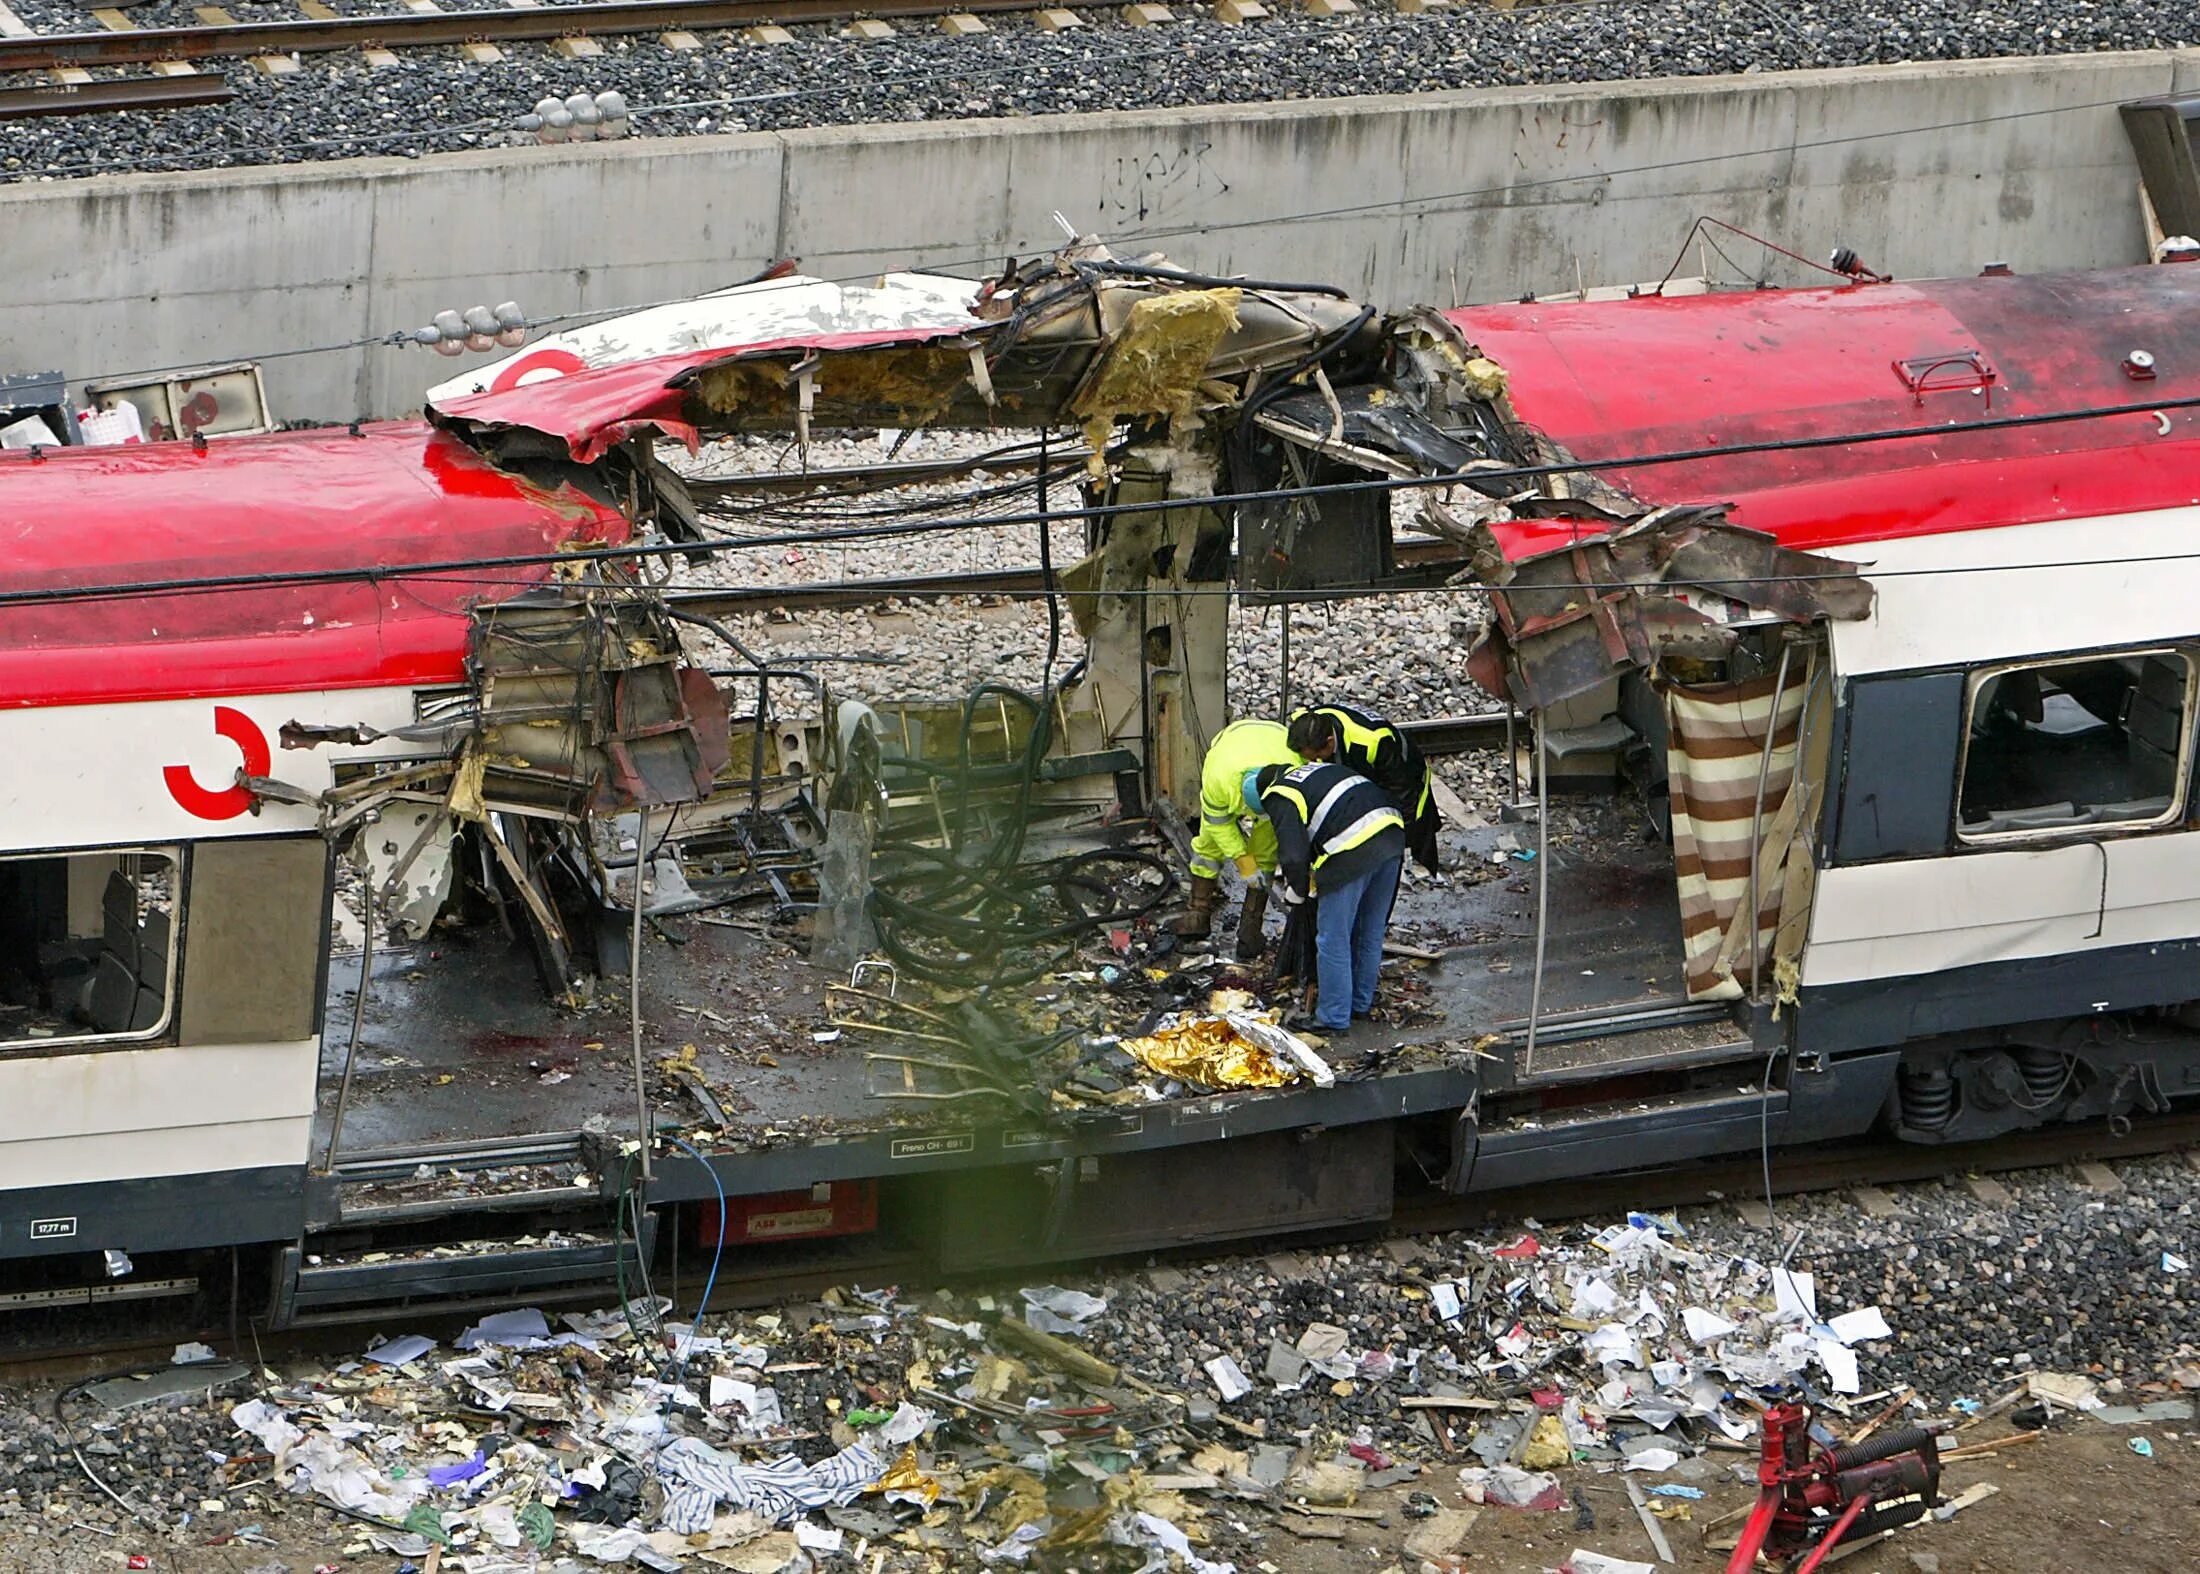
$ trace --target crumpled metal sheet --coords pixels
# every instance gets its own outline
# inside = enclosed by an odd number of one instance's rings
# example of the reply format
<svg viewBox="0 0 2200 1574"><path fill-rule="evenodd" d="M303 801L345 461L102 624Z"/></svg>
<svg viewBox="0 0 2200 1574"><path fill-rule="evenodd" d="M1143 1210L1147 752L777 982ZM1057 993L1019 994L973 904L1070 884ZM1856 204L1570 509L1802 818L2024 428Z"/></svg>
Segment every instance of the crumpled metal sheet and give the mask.
<svg viewBox="0 0 2200 1574"><path fill-rule="evenodd" d="M1494 621L1468 658L1469 675L1496 696L1528 709L1541 709L1594 689L1622 671L1650 669L1667 657L1716 658L1735 641L1730 623L1765 613L1799 624L1869 617L1875 592L1851 564L1782 546L1771 536L1730 524L1722 506L1675 507L1627 520L1577 500L1522 504L1515 519L1473 525L1470 543L1477 574L1489 585Z"/></svg>

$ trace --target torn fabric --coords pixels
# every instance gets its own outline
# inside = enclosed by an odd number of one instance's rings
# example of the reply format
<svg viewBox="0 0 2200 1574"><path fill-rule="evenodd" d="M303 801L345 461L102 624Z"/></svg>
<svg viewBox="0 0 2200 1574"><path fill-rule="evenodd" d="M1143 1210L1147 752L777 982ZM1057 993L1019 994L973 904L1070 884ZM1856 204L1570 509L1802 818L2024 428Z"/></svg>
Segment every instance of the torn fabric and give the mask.
<svg viewBox="0 0 2200 1574"><path fill-rule="evenodd" d="M1738 999L1755 985L1754 968L1779 955L1785 905L1792 895L1808 908L1808 868L1799 887L1790 888L1796 854L1808 866L1808 836L1799 836L1800 810L1816 793L1795 790L1798 749L1808 699L1815 686L1815 655L1804 654L1783 685L1776 675L1730 684L1663 687L1669 735L1667 756L1677 883L1683 927L1684 970L1689 999ZM1754 933L1748 915L1753 888L1757 907Z"/></svg>
<svg viewBox="0 0 2200 1574"><path fill-rule="evenodd" d="M723 1453L694 1438L679 1438L666 1445L656 1457L655 1468L667 1494L661 1524L678 1534L693 1535L708 1530L719 1504L754 1512L774 1524L811 1509L850 1504L885 1473L886 1462L864 1444L853 1444L812 1466L791 1455L763 1464L752 1464Z"/></svg>

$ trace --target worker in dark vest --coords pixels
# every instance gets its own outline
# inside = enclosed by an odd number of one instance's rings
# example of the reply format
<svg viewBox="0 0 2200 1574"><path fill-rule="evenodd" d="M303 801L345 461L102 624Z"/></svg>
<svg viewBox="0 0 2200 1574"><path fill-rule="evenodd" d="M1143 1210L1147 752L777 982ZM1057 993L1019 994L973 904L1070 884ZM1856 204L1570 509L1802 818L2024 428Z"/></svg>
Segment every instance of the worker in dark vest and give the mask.
<svg viewBox="0 0 2200 1574"><path fill-rule="evenodd" d="M1246 776L1245 795L1274 825L1278 849L1278 892L1288 904L1315 898L1317 1004L1314 1021L1324 1030L1341 1031L1373 1009L1385 931L1395 896L1406 845L1403 815L1375 783L1339 764L1316 762L1294 767L1270 764Z"/></svg>
<svg viewBox="0 0 2200 1574"><path fill-rule="evenodd" d="M1438 837L1440 818L1435 803L1431 769L1410 738L1394 724L1352 707L1333 704L1297 711L1289 720L1288 745L1304 759L1338 762L1371 780L1386 793L1405 818L1407 850L1429 874L1439 872Z"/></svg>

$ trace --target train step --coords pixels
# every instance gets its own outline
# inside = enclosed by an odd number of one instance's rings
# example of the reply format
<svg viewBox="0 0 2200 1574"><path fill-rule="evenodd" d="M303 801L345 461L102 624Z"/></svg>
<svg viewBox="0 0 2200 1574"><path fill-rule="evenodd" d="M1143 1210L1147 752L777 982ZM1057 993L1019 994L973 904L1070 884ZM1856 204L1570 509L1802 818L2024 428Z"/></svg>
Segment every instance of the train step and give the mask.
<svg viewBox="0 0 2200 1574"><path fill-rule="evenodd" d="M1785 1087L1743 1089L1732 1086L1537 1115L1462 1134L1471 1149L1455 1166L1452 1189L1481 1191L1556 1181L1572 1176L1649 1169L1756 1147L1762 1141L1781 1142L1787 1127L1789 1096Z"/></svg>
<svg viewBox="0 0 2200 1574"><path fill-rule="evenodd" d="M600 1300L618 1283L622 1254L627 1264L646 1259L654 1246L655 1216L642 1215L639 1240L618 1241L608 1228L598 1233L455 1242L396 1250L322 1254L313 1250L313 1242L286 1248L278 1265L271 1314L277 1328L322 1326L382 1319L396 1312L447 1317L507 1304L517 1295L541 1302Z"/></svg>
<svg viewBox="0 0 2200 1574"><path fill-rule="evenodd" d="M1729 1003L1657 1001L1552 1014L1538 1021L1534 1056L1528 1055L1525 1021L1500 1022L1495 1030L1507 1058L1485 1078L1485 1092L1568 1083L1585 1083L1637 1072L1673 1070L1762 1057Z"/></svg>
<svg viewBox="0 0 2200 1574"><path fill-rule="evenodd" d="M315 1229L423 1221L478 1212L549 1211L596 1203L607 1196L591 1136L569 1132L508 1139L379 1149L347 1156L332 1170L316 1176L309 1209L309 1225Z"/></svg>

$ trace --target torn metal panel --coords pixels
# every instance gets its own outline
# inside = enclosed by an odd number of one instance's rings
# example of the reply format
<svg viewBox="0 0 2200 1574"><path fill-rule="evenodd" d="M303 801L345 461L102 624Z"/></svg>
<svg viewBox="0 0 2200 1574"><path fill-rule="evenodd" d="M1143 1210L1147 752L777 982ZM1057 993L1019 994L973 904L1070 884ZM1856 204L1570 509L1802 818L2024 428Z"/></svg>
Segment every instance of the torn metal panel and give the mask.
<svg viewBox="0 0 2200 1574"><path fill-rule="evenodd" d="M706 675L684 668L677 630L662 609L649 601L593 599L510 601L485 610L476 620L467 664L476 697L475 736L467 757L482 771L481 800L565 813L600 812L700 800L727 759L728 722L723 700Z"/></svg>
<svg viewBox="0 0 2200 1574"><path fill-rule="evenodd" d="M362 865L377 914L405 941L424 939L452 889L457 821L442 805L395 801L382 806L356 843L355 853Z"/></svg>
<svg viewBox="0 0 2200 1574"><path fill-rule="evenodd" d="M583 370L701 349L723 349L832 333L909 330L956 331L976 324L970 308L979 287L972 281L916 272L890 272L871 284L840 284L774 268L763 278L688 300L617 315L541 337L514 354L476 365L426 391L426 401L437 406L471 395L535 385Z"/></svg>
<svg viewBox="0 0 2200 1574"><path fill-rule="evenodd" d="M1496 695L1528 708L1544 708L1588 691L1629 669L1650 669L1677 655L1709 660L1732 650L1736 626L1768 616L1798 623L1861 619L1871 611L1872 589L1849 564L1781 547L1773 538L1728 524L1720 508L1676 508L1620 524L1609 517L1492 521L1475 526L1475 566L1490 588L1494 622L1469 658L1470 675Z"/></svg>

